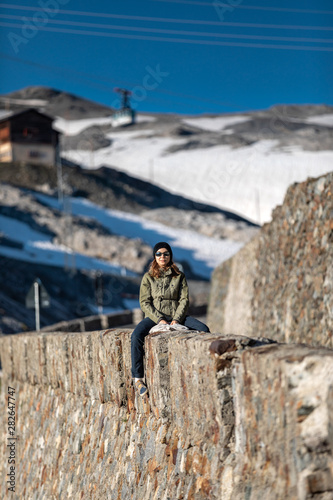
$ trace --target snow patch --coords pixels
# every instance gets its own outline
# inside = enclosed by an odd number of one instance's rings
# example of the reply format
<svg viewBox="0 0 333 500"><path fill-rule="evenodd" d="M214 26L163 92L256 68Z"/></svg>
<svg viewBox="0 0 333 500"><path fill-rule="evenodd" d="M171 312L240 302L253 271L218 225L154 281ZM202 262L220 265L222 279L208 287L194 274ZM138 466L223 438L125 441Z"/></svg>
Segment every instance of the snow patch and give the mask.
<svg viewBox="0 0 333 500"><path fill-rule="evenodd" d="M252 118L245 116L232 116L228 117L203 117L188 119L181 120L188 125L198 127L204 130L212 131L217 132L215 131L220 131L224 128L228 126L248 121Z"/></svg>
<svg viewBox="0 0 333 500"><path fill-rule="evenodd" d="M307 118L306 121L308 123L333 127L333 114L326 114L324 115L320 115Z"/></svg>
<svg viewBox="0 0 333 500"><path fill-rule="evenodd" d="M294 148L283 151L274 149L278 141L259 141L249 146L235 149L229 146L214 146L214 147L180 151L165 156L165 150L172 145L185 143L187 139L178 139L159 137L126 140L123 134L112 135L114 139L113 145L95 152L85 151L69 151L64 154L65 157L81 164L86 168L105 166L110 166L140 179L148 181L176 194L180 194L195 201L205 203L234 212L260 224L271 221L271 210L282 203L288 186L295 182L303 182L309 177L317 177L333 170L333 151L309 152Z"/></svg>
<svg viewBox="0 0 333 500"><path fill-rule="evenodd" d="M58 116L53 124L53 127L60 131L64 134L68 136L76 135L81 132L85 129L92 126L97 125L104 125L106 124L111 126L111 115L110 117L92 118L88 119L72 120L66 120Z"/></svg>
<svg viewBox="0 0 333 500"><path fill-rule="evenodd" d="M99 125L111 125L111 114L109 117L91 118L87 119L71 120L67 120L61 117L57 117L53 125L57 129L63 133L70 136L79 134L81 132L85 129L92 126ZM155 117L147 116L138 114L136 117L136 123L153 122L156 120ZM138 134L138 131L134 132Z"/></svg>
<svg viewBox="0 0 333 500"><path fill-rule="evenodd" d="M156 117L138 114L136 116L136 123L151 122L152 122L156 121Z"/></svg>

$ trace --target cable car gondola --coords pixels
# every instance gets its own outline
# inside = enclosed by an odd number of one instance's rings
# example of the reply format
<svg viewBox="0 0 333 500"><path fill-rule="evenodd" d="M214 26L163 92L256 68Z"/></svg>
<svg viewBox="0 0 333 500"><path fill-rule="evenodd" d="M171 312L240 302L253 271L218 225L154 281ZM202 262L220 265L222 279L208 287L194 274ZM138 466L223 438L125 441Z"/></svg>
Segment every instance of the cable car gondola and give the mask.
<svg viewBox="0 0 333 500"><path fill-rule="evenodd" d="M135 110L132 109L130 105L129 98L131 92L125 89L115 88L115 91L121 94L122 98L121 109L114 112L111 118L111 123L113 127L118 127L127 126L135 123L135 114L136 116Z"/></svg>

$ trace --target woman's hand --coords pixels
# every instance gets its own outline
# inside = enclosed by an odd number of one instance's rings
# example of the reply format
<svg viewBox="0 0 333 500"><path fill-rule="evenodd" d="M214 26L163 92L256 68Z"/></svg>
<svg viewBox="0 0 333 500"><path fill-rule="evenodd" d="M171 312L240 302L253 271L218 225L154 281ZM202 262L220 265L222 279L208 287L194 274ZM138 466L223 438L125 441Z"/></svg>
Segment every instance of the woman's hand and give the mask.
<svg viewBox="0 0 333 500"><path fill-rule="evenodd" d="M167 324L169 323L165 320L164 319L160 320L158 324Z"/></svg>
<svg viewBox="0 0 333 500"><path fill-rule="evenodd" d="M176 320L173 320L171 323L171 325L179 324L180 323Z"/></svg>

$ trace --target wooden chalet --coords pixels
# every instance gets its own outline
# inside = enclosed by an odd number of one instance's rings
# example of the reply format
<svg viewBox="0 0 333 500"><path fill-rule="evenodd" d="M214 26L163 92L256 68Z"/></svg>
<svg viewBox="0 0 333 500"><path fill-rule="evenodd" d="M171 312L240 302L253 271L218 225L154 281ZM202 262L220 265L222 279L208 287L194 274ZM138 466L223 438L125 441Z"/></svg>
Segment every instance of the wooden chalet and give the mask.
<svg viewBox="0 0 333 500"><path fill-rule="evenodd" d="M60 133L52 128L53 118L34 109L27 109L27 110L0 116L0 162L18 162L48 165L55 165L58 148Z"/></svg>

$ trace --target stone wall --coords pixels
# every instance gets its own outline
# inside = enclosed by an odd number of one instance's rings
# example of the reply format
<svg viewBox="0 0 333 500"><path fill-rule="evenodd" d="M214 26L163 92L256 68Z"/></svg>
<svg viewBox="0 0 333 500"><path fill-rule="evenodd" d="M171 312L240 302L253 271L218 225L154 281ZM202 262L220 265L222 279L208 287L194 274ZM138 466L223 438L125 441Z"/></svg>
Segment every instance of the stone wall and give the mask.
<svg viewBox="0 0 333 500"><path fill-rule="evenodd" d="M43 332L88 332L96 330L124 327L131 327L137 324L144 318L144 314L140 308L135 308L130 310L124 310L117 312L106 314L102 314L78 318L68 321L64 321L44 327L40 330ZM189 307L189 314L195 316L202 316L206 314L207 310L207 304L195 304L191 303Z"/></svg>
<svg viewBox="0 0 333 500"><path fill-rule="evenodd" d="M130 310L124 310L108 314L102 314L78 318L68 321L64 321L42 328L41 331L46 332L87 332L96 330L109 329L115 327L120 327L124 325L129 325L137 323L143 319L142 311L138 308Z"/></svg>
<svg viewBox="0 0 333 500"><path fill-rule="evenodd" d="M225 500L300 499L333 500L333 351L302 346L280 345L265 339L187 331L180 333L157 333L146 338L146 369L149 397L142 400L135 395L130 376L130 331L120 329L81 333L49 333L9 335L0 339L1 357L3 368L1 410L2 451L0 493L1 498L38 500L73 499L221 499ZM15 388L15 494L7 491L9 447L7 396L7 386Z"/></svg>
<svg viewBox="0 0 333 500"><path fill-rule="evenodd" d="M208 323L212 329L228 333L246 333L252 336L265 335L267 331L272 339L285 342L298 342L329 347L333 347L333 172L316 179L310 179L303 183L292 185L288 190L283 205L274 210L271 223L264 225L260 233L237 254L214 271L212 282L212 289L208 312Z"/></svg>

